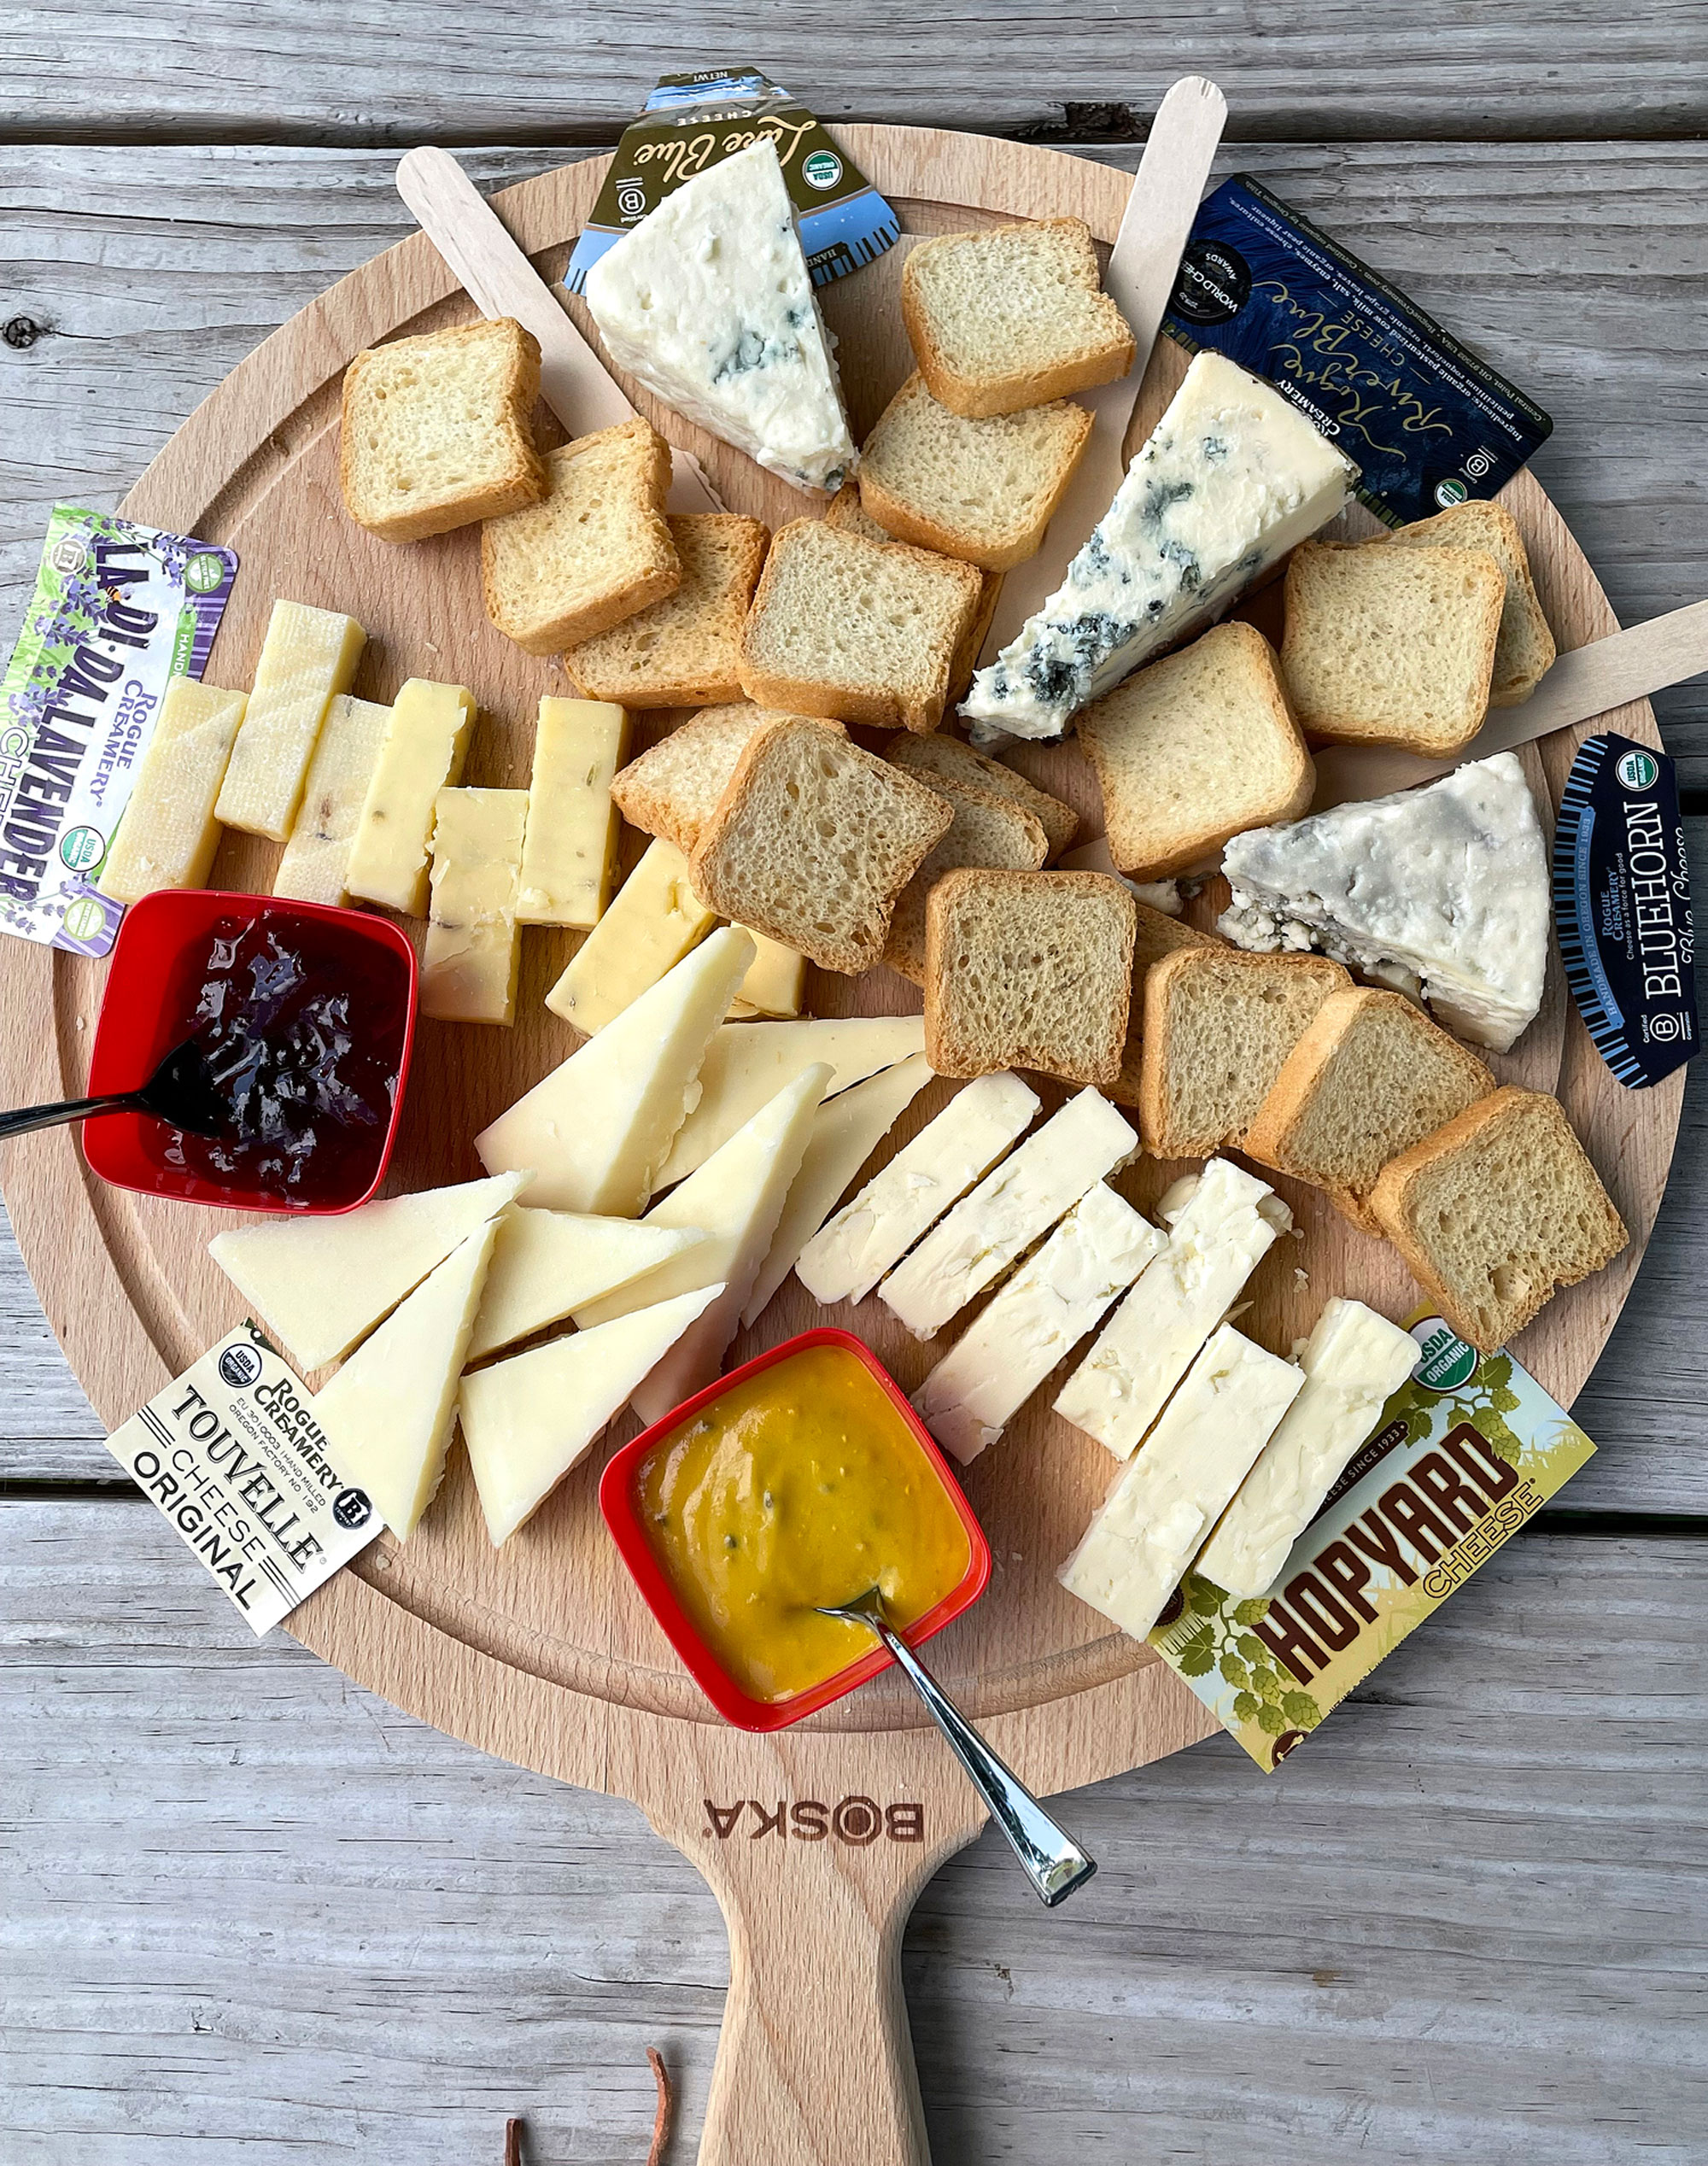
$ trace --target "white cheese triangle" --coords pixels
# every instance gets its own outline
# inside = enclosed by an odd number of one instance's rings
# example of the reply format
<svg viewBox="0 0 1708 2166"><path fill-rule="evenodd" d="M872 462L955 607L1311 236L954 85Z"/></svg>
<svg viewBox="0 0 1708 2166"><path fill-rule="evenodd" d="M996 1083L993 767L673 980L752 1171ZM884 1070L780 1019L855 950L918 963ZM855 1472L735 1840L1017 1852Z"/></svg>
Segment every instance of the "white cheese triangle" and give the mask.
<svg viewBox="0 0 1708 2166"><path fill-rule="evenodd" d="M209 1252L301 1367L311 1370L342 1356L474 1232L510 1203L530 1177L519 1169L482 1180L379 1201L337 1216L258 1221L214 1237Z"/></svg>
<svg viewBox="0 0 1708 2166"><path fill-rule="evenodd" d="M647 1373L723 1289L715 1285L647 1307L591 1331L574 1333L464 1378L459 1409L464 1437L492 1542L499 1547L527 1520L559 1481L581 1459Z"/></svg>
<svg viewBox="0 0 1708 2166"><path fill-rule="evenodd" d="M489 1221L457 1249L345 1364L314 1400L314 1413L333 1445L339 1467L367 1492L386 1525L402 1540L412 1534L442 1478L454 1418L459 1384L496 1234L496 1225Z"/></svg>
<svg viewBox="0 0 1708 2166"><path fill-rule="evenodd" d="M490 1172L524 1167L536 1170L529 1200L535 1206L632 1219L643 1209L676 1133L696 1101L705 1052L756 951L752 937L732 928L716 932L476 1138L476 1149Z"/></svg>
<svg viewBox="0 0 1708 2166"><path fill-rule="evenodd" d="M611 358L671 407L799 487L833 492L856 461L827 331L822 320L775 146L766 138L685 182L589 268L585 298Z"/></svg>
<svg viewBox="0 0 1708 2166"><path fill-rule="evenodd" d="M657 1180L659 1189L690 1175L787 1085L815 1063L826 1062L833 1071L825 1095L831 1098L874 1074L923 1051L924 1018L916 1016L728 1023L711 1040L699 1075L702 1097L680 1130Z"/></svg>
<svg viewBox="0 0 1708 2166"><path fill-rule="evenodd" d="M816 1233L871 1155L914 1098L934 1078L922 1051L859 1084L818 1107L799 1170L789 1191L772 1244L743 1311L742 1322L750 1326L772 1299L809 1239Z"/></svg>
<svg viewBox="0 0 1708 2166"><path fill-rule="evenodd" d="M499 1220L496 1244L466 1357L471 1361L567 1316L578 1305L640 1279L660 1264L705 1239L700 1232L646 1226L630 1221L513 1207Z"/></svg>

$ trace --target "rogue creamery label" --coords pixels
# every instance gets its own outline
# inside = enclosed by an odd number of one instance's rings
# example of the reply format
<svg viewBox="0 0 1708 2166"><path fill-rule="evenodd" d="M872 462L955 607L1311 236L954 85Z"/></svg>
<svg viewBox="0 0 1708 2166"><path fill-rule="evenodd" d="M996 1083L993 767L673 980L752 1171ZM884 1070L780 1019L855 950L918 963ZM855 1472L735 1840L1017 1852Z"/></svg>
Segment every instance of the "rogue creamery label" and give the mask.
<svg viewBox="0 0 1708 2166"><path fill-rule="evenodd" d="M1424 1622L1584 1464L1595 1449L1588 1437L1507 1353L1481 1357L1436 1316L1423 1314L1409 1325L1419 1349L1418 1363L1294 1548L1267 1595L1240 1601L1191 1573L1149 1639L1262 1768L1272 1770L1410 1632Z"/></svg>
<svg viewBox="0 0 1708 2166"><path fill-rule="evenodd" d="M178 1533L259 1636L271 1630L377 1535L382 1523L365 1492L347 1482L334 1463L307 1390L252 1324L231 1332L107 1440L108 1449Z"/></svg>

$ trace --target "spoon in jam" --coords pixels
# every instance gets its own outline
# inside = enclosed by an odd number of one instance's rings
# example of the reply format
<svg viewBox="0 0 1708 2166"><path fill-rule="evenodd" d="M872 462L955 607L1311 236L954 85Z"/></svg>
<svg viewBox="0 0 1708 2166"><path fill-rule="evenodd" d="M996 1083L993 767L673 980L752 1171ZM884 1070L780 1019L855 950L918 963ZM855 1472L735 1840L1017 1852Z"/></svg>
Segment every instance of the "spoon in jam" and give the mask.
<svg viewBox="0 0 1708 2166"><path fill-rule="evenodd" d="M169 1052L143 1086L129 1092L0 1112L0 1141L53 1126L115 1112L144 1112L176 1128L202 1136L214 1136L230 1130L233 1124L232 1103L224 1086L246 1056L243 1042L230 1040L211 1048L192 1036Z"/></svg>
<svg viewBox="0 0 1708 2166"><path fill-rule="evenodd" d="M886 1617L881 1593L875 1585L846 1604L821 1607L820 1614L868 1626L879 1638L916 1689L1045 1905L1054 1908L1096 1873L1096 1862L1054 1822L1014 1773L969 1724Z"/></svg>

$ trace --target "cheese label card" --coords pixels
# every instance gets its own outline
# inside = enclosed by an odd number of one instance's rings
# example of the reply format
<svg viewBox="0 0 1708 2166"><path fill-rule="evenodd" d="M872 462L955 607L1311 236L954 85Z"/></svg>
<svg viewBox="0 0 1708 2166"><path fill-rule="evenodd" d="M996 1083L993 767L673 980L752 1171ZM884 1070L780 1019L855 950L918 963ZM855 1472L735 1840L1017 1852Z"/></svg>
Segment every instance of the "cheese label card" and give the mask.
<svg viewBox="0 0 1708 2166"><path fill-rule="evenodd" d="M382 1523L369 1497L339 1472L314 1414L312 1395L252 1323L233 1330L106 1440L110 1451L202 1563L259 1637L271 1630L378 1535Z"/></svg>
<svg viewBox="0 0 1708 2166"><path fill-rule="evenodd" d="M1360 468L1359 498L1389 526L1407 525L1471 498L1492 498L1552 433L1551 418L1389 284L1248 175L1235 176L1201 206L1162 329L1190 352L1209 347L1272 383Z"/></svg>
<svg viewBox="0 0 1708 2166"><path fill-rule="evenodd" d="M1426 1310L1408 1320L1419 1355L1410 1378L1386 1403L1378 1426L1348 1464L1265 1595L1238 1601L1194 1572L1172 1597L1149 1640L1261 1768L1271 1772L1393 1648L1424 1622L1589 1459L1594 1444L1507 1352L1483 1357Z"/></svg>
<svg viewBox="0 0 1708 2166"><path fill-rule="evenodd" d="M1556 918L1570 988L1588 1030L1614 1076L1629 1089L1650 1087L1687 1062L1699 1049L1690 886L1673 760L1611 732L1586 740L1576 757L1563 793L1553 844L1553 880Z"/></svg>
<svg viewBox="0 0 1708 2166"><path fill-rule="evenodd" d="M86 956L109 951L125 906L95 887L173 676L201 678L237 566L234 552L135 524L116 516L61 504L52 512L34 588L0 689L0 930Z"/></svg>
<svg viewBox="0 0 1708 2166"><path fill-rule="evenodd" d="M766 137L775 142L813 285L824 286L872 261L894 244L900 233L899 218L810 112L754 67L745 66L665 76L648 97L641 117L622 137L590 219L571 255L564 283L580 293L591 265L685 181Z"/></svg>

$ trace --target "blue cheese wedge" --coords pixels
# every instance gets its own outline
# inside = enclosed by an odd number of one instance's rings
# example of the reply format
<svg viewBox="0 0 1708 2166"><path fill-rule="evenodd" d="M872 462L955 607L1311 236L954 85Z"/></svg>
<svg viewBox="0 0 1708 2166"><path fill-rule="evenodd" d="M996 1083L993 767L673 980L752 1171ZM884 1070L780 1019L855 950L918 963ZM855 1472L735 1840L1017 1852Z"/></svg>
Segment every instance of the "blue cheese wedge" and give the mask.
<svg viewBox="0 0 1708 2166"><path fill-rule="evenodd" d="M939 1443L966 1464L1000 1437L1005 1425L1167 1243L1167 1237L1101 1181L1089 1191L1045 1243L997 1294L974 1324L913 1393L913 1403Z"/></svg>
<svg viewBox="0 0 1708 2166"><path fill-rule="evenodd" d="M1122 1473L1058 1577L1063 1585L1136 1639L1147 1636L1221 1513L1304 1384L1303 1373L1225 1325L1210 1338L1147 1443Z"/></svg>
<svg viewBox="0 0 1708 2166"><path fill-rule="evenodd" d="M1279 393L1218 353L1199 353L1155 432L1135 457L1108 512L1069 565L1065 581L991 665L980 671L960 711L974 720L974 736L1005 735L1032 739L1059 739L1076 710L1110 689L1149 658L1219 614L1256 577L1336 515L1346 503L1357 471Z"/></svg>
<svg viewBox="0 0 1708 2166"><path fill-rule="evenodd" d="M1543 993L1550 920L1548 852L1519 759L1510 752L1461 766L1428 787L1335 808L1288 826L1252 830L1227 844L1222 865L1233 893L1219 929L1241 946L1254 950L1318 949L1366 975L1429 1003L1439 1019L1465 1039L1504 1052L1538 1013Z"/></svg>
<svg viewBox="0 0 1708 2166"><path fill-rule="evenodd" d="M1388 1399L1409 1376L1418 1358L1418 1345L1407 1332L1359 1302L1335 1297L1327 1303L1298 1357L1305 1379L1302 1388L1237 1493L1197 1561L1197 1571L1231 1595L1247 1599L1266 1593L1282 1571L1294 1546L1351 1460L1372 1431Z"/></svg>
<svg viewBox="0 0 1708 2166"><path fill-rule="evenodd" d="M688 180L605 253L586 273L585 298L611 358L668 405L798 487L829 492L838 489L856 462L827 327L821 318L775 146L767 138Z"/></svg>

